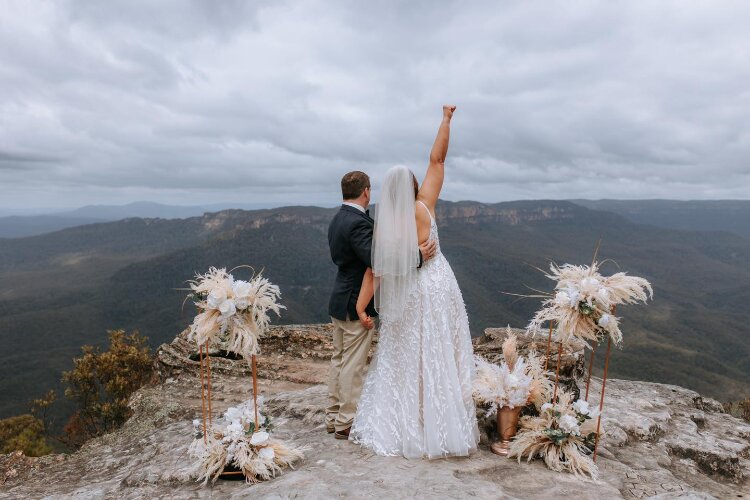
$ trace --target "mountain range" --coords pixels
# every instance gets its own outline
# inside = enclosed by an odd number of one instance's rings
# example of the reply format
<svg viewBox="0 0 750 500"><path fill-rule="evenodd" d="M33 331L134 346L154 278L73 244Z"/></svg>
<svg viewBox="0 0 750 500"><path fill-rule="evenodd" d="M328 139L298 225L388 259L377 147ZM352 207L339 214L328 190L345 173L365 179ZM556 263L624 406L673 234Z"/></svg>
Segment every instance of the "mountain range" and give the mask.
<svg viewBox="0 0 750 500"><path fill-rule="evenodd" d="M72 210L41 214L26 215L12 214L0 217L0 238L13 238L38 235L63 229L98 222L114 221L130 218L162 218L166 219L185 218L199 216L207 212L214 212L231 208L253 210L277 207L280 204L266 203L234 204L229 203L194 206L169 205L158 203L141 201L122 205L89 205Z"/></svg>
<svg viewBox="0 0 750 500"><path fill-rule="evenodd" d="M335 270L328 255L326 228L336 209L313 207L285 207L265 210L227 210L181 219L134 218L90 224L30 237L0 239L0 337L7 355L0 369L0 417L24 412L28 400L55 386L83 344L105 345L107 328L139 329L156 346L169 340L189 323L194 312L190 303L184 304L186 281L211 266L228 267L251 265L281 287L286 308L278 324L327 322L327 301ZM552 283L537 268L545 269L550 262L589 264L596 241L602 239L600 257L612 259L604 268L606 274L623 270L650 280L655 288L655 300L647 306L628 306L618 310L625 335L623 349L613 352L610 369L613 376L678 384L720 399L738 399L750 393L750 272L750 239L729 231L684 230L634 222L622 215L565 201L536 200L492 204L441 201L438 207L441 246L459 279L475 336L489 326L524 326L538 306L538 299L521 300L507 293L534 293L531 289L551 290ZM234 271L246 276L246 269Z"/></svg>

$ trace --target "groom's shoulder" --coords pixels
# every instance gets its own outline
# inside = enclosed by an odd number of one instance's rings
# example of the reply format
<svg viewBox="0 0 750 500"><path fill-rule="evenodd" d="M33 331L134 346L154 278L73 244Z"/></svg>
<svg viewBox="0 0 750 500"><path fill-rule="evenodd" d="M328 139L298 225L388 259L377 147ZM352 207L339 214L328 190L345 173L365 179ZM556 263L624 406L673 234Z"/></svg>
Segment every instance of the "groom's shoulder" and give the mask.
<svg viewBox="0 0 750 500"><path fill-rule="evenodd" d="M359 212L352 208L344 205L334 216L330 224L331 228L335 227L346 232L359 227L373 227L373 221L363 213Z"/></svg>

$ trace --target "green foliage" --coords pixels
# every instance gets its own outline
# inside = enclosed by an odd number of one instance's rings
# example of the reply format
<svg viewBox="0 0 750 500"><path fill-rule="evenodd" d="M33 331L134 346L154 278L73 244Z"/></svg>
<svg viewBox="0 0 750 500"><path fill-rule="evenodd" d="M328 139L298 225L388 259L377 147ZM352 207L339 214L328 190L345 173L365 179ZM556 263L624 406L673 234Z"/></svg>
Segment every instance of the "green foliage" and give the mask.
<svg viewBox="0 0 750 500"><path fill-rule="evenodd" d="M73 359L74 369L64 372L62 380L68 385L64 395L77 404L77 409L65 427L65 442L71 446L79 446L88 439L110 431L122 425L129 417L131 412L127 404L131 394L150 379L153 362L146 338L140 335L137 331L127 334L122 330L109 331L110 346L107 351L102 352L99 348L87 345L82 348L83 356Z"/></svg>
<svg viewBox="0 0 750 500"><path fill-rule="evenodd" d="M46 431L45 426L43 421L30 414L21 415L7 418L0 421L0 453L10 453L14 451L21 451L28 456L40 456L51 453L52 449L47 442Z"/></svg>

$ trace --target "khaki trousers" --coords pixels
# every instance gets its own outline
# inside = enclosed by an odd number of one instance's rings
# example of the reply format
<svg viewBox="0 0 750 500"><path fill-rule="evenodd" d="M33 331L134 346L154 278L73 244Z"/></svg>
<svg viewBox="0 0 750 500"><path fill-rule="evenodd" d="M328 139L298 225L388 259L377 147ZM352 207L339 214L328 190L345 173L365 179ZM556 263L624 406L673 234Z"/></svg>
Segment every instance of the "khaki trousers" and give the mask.
<svg viewBox="0 0 750 500"><path fill-rule="evenodd" d="M364 379L367 369L366 365L368 353L372 342L374 330L366 330L360 321L342 321L331 317L334 326L333 335L334 352L331 359L331 365L329 375L329 405L326 411L326 423L328 427L334 427L336 431L344 430L351 426L356 413L357 403L360 396Z"/></svg>

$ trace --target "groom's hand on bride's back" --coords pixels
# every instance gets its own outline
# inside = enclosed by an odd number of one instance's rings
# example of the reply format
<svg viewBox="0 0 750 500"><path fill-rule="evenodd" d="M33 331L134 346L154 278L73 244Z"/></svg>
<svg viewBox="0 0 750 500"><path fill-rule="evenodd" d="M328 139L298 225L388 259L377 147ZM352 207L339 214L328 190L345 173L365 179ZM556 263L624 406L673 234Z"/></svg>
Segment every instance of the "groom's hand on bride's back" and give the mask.
<svg viewBox="0 0 750 500"><path fill-rule="evenodd" d="M437 242L431 238L419 245L419 249L422 256L423 263L431 259L435 255L437 248Z"/></svg>

